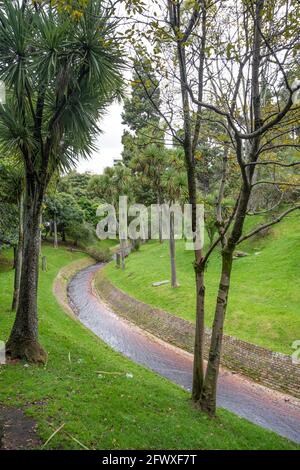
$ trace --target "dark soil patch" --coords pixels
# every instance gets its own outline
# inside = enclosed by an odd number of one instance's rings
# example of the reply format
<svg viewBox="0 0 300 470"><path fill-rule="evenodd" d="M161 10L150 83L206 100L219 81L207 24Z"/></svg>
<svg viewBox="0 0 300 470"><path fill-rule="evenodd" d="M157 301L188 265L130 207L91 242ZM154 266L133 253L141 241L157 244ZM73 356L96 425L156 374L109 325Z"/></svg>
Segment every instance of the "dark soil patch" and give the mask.
<svg viewBox="0 0 300 470"><path fill-rule="evenodd" d="M28 450L40 447L42 441L37 437L36 424L34 420L25 416L22 410L15 408L0 405L0 450Z"/></svg>

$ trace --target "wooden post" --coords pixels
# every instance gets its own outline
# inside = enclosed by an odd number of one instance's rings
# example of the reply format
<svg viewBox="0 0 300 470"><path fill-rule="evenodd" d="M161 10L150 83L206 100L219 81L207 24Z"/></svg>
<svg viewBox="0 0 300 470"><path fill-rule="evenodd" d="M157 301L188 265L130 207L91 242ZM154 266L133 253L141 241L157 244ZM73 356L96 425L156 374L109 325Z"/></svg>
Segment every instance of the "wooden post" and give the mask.
<svg viewBox="0 0 300 470"><path fill-rule="evenodd" d="M47 260L46 256L42 256L42 270L43 272L47 271Z"/></svg>

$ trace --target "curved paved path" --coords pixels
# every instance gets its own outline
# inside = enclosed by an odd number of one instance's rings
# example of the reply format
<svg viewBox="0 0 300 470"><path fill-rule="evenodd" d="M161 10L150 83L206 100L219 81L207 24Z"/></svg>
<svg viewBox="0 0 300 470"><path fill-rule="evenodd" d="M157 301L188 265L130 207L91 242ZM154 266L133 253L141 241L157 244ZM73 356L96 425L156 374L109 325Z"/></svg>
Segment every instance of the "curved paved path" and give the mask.
<svg viewBox="0 0 300 470"><path fill-rule="evenodd" d="M81 322L111 347L138 363L151 369L161 375L182 386L187 390L191 390L192 374L192 356L186 352L165 343L113 313L93 292L92 285L95 274L102 265L94 265L79 272L71 281L68 288L68 295L70 304ZM271 430L296 442L300 443L300 401L258 385L238 375L225 370L221 370L219 379L218 392L218 406L223 407L263 427Z"/></svg>

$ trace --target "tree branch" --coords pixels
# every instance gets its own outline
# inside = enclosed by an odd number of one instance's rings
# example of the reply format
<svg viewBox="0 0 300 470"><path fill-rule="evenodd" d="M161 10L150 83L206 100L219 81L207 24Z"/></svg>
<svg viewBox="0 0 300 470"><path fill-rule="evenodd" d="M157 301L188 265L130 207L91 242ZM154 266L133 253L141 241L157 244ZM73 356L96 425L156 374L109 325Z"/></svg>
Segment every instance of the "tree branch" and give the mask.
<svg viewBox="0 0 300 470"><path fill-rule="evenodd" d="M289 209L276 218L272 221L263 225L262 225L256 229L255 229L239 239L237 243L238 244L239 244L253 236L261 231L274 225L278 223L285 217L289 214L296 210L300 209L300 205L298 205L294 207Z"/></svg>

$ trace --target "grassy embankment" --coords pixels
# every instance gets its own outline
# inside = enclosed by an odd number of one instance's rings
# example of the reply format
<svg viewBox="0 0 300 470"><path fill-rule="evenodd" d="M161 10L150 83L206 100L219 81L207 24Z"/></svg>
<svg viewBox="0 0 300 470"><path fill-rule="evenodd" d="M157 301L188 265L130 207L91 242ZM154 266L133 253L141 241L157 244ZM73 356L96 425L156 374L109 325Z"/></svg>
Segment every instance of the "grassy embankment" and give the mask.
<svg viewBox="0 0 300 470"><path fill-rule="evenodd" d="M48 272L41 273L39 295L40 339L50 355L46 367L28 366L23 363L0 367L0 404L21 407L37 421L39 434L44 441L61 425L66 425L50 442L46 448L67 449L82 447L69 436L72 436L90 449L158 448L241 449L291 449L297 447L274 434L249 423L226 411L219 410L217 419L211 420L192 408L188 394L180 388L151 372L133 363L112 350L63 311L53 296L52 289L53 282L59 270L68 263L85 258L83 254L71 252L61 248L56 250L48 246L42 248L48 260ZM14 319L10 309L13 274L10 264L2 257L0 261L0 339L6 340ZM133 374L132 378L125 377L127 372ZM99 370L109 372L100 374Z"/></svg>
<svg viewBox="0 0 300 470"><path fill-rule="evenodd" d="M225 333L279 352L290 354L292 342L300 338L300 292L299 288L300 274L300 216L295 213L273 228L267 236L253 239L242 244L238 249L247 252L249 256L235 260L225 328ZM125 272L116 269L114 263L107 266L105 272L109 280L119 288L130 295L146 303L193 322L195 313L195 304L193 262L193 252L185 251L183 241L176 241L176 257L179 288L174 290L168 285L152 288L152 282L170 279L169 247L167 242L161 245L157 242L151 242L142 246L139 252L134 253L127 259ZM207 326L211 326L213 316L220 269L220 253L216 251L210 259L206 275L206 292ZM246 221L249 226L262 221L257 218Z"/></svg>

